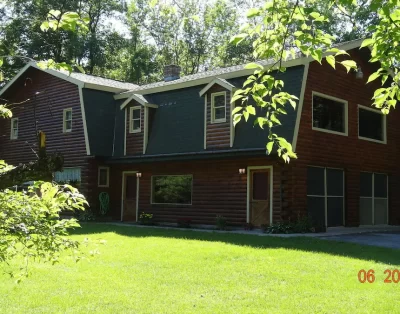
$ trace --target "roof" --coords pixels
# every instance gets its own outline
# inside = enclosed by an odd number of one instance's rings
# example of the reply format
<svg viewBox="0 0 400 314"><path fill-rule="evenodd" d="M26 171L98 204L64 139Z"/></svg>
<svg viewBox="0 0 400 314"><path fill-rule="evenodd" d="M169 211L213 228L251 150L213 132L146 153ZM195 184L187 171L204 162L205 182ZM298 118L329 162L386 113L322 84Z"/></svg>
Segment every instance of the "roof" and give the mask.
<svg viewBox="0 0 400 314"><path fill-rule="evenodd" d="M124 101L120 106L120 110L124 108L133 100L137 102L141 105L145 107L159 108L157 107L159 106L152 104L150 104L143 95L136 94L132 94L129 98Z"/></svg>
<svg viewBox="0 0 400 314"><path fill-rule="evenodd" d="M122 99L130 97L133 93L138 94L144 94L142 95L153 93L193 86L207 84L215 78L226 79L235 78L235 77L251 75L254 71L253 69L245 69L246 64L237 65L229 67L220 68L210 71L200 72L192 75L188 75L176 80L166 82L164 81L143 85L126 92L113 96L117 99ZM308 63L314 60L310 57L307 57L301 54L297 54L294 58L290 57L282 65L286 67L290 67ZM350 50L359 47L364 39L355 40L339 43L333 46L342 50ZM265 67L275 64L275 60L268 60L258 61L257 63ZM331 54L327 52L324 56Z"/></svg>
<svg viewBox="0 0 400 314"><path fill-rule="evenodd" d="M96 76L79 73L74 72L70 73L66 71L62 71L50 69L43 69L38 66L35 62L29 62L1 89L0 94L1 95L22 75L30 68L35 68L55 76L59 78L70 82L83 88L86 88L99 90L116 93L120 93L125 91L134 89L138 87L138 85L133 84L104 78Z"/></svg>

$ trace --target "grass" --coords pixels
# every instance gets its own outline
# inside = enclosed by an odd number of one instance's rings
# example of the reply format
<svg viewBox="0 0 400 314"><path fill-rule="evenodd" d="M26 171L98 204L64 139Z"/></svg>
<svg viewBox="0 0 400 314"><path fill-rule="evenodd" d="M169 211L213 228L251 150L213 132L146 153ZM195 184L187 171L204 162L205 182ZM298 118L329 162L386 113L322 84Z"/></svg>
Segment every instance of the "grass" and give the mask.
<svg viewBox="0 0 400 314"><path fill-rule="evenodd" d="M60 265L31 264L32 276L17 285L0 269L0 313L228 313L395 313L400 311L400 284L383 284L385 269L400 269L400 250L395 250L305 238L281 238L219 233L206 233L187 230L173 230L93 224L88 224L74 234L74 238L82 239L86 237L107 240L107 245L100 247L101 254L94 259L76 264L67 256ZM376 281L371 284L358 282L357 275L360 269L375 269Z"/></svg>

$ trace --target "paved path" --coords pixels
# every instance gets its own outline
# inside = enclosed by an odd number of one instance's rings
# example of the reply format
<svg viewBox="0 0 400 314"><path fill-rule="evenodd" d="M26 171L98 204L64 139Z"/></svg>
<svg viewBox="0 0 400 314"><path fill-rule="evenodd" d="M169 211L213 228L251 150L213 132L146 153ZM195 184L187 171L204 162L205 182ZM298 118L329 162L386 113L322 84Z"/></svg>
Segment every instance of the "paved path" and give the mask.
<svg viewBox="0 0 400 314"><path fill-rule="evenodd" d="M350 234L345 234L341 235L321 237L321 239L338 241L345 242L349 242L367 245L382 247L397 249L400 249L400 233L377 233L372 233Z"/></svg>

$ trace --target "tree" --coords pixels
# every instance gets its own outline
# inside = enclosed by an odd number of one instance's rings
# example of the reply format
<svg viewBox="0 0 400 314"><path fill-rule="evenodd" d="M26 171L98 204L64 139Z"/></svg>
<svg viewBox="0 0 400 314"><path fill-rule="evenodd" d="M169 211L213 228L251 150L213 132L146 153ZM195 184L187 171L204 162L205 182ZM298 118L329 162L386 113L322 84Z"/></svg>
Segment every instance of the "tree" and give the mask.
<svg viewBox="0 0 400 314"><path fill-rule="evenodd" d="M250 22L241 25L241 33L232 38L232 43L239 44L245 40L251 40L253 44L253 54L256 59L273 60L272 64L266 68L256 63L247 64L247 68L254 69L254 73L245 82L242 89L235 92L232 102L240 101L240 105L233 110L235 126L243 118L247 121L249 116L257 114L255 108L250 100L254 101L254 105L268 109L266 115L257 117L256 122L261 128L267 127L269 131L268 142L266 146L268 154L276 147L278 155L288 162L293 158L297 158L290 143L284 138L273 132L274 127L281 124L279 116L286 113L285 106L289 104L295 107L297 98L293 95L282 91L285 82L276 79L274 73L278 71L286 71L282 63L289 58L293 58L300 54L310 56L320 64L325 52L326 60L334 69L337 64L344 66L348 71L358 68L356 63L348 58L348 53L332 47L338 36L331 35L332 29L328 18L319 11L328 9L335 14L341 14L345 16L353 16L345 8L354 8L356 13L367 14L362 25L370 25L360 33L370 33L371 37L363 42L362 47L370 45L372 57L371 62L379 62L379 69L369 77L368 83L380 77L383 86L375 91L373 105L381 109L384 114L388 114L400 98L399 82L400 78L399 68L400 50L398 45L399 41L400 9L399 2L390 0L377 0L359 3L347 0L327 1L322 3L314 0L301 1L275 0L265 2L261 7L249 9L247 16ZM386 86L390 76L393 83Z"/></svg>

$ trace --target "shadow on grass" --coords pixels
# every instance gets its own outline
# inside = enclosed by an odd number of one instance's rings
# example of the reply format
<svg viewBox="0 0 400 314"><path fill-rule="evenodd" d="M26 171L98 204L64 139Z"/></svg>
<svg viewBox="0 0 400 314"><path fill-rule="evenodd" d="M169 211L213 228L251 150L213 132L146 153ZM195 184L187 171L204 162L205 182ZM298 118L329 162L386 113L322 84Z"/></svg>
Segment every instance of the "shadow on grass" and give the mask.
<svg viewBox="0 0 400 314"><path fill-rule="evenodd" d="M400 250L349 243L330 241L307 237L297 237L287 238L229 233L205 232L187 229L182 230L132 226L121 226L110 224L84 223L81 229L76 229L71 233L75 235L92 235L110 232L129 237L136 237L140 238L149 237L156 237L217 242L249 247L269 249L271 248L276 249L282 248L283 249L298 250L307 252L331 254L331 255L348 257L363 260L395 265L400 265Z"/></svg>

